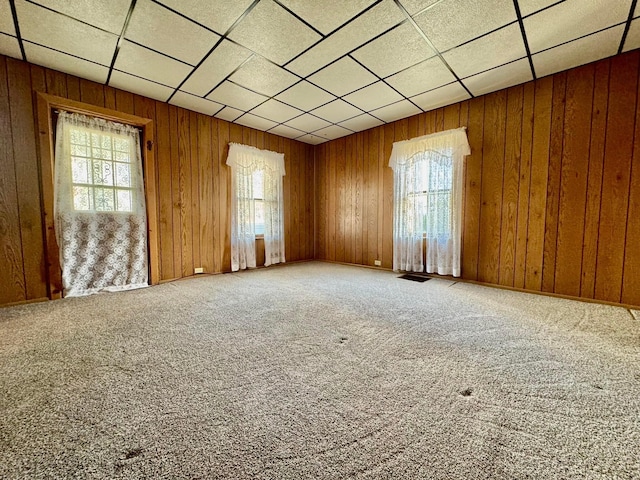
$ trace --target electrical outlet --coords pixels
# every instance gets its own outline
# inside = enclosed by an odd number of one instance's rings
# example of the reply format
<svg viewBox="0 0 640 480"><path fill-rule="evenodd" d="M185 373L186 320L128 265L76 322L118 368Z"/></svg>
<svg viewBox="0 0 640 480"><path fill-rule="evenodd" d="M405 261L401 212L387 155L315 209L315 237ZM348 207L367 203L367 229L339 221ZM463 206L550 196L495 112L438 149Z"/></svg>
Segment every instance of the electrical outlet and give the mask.
<svg viewBox="0 0 640 480"><path fill-rule="evenodd" d="M379 260L375 260L374 263L375 266L381 266L381 261Z"/></svg>
<svg viewBox="0 0 640 480"><path fill-rule="evenodd" d="M194 270L194 274L200 274L204 272L204 271L203 267L196 267Z"/></svg>

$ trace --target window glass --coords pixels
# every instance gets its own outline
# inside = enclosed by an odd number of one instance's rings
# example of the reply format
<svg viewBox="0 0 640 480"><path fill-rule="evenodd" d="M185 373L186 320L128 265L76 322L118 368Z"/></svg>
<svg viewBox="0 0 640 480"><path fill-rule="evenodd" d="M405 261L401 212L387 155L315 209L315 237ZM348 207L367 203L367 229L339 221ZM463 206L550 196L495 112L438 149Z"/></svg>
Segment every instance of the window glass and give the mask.
<svg viewBox="0 0 640 480"><path fill-rule="evenodd" d="M258 170L253 173L253 195L254 201L255 223L255 231L256 235L264 235L265 231L264 198L264 170Z"/></svg>
<svg viewBox="0 0 640 480"><path fill-rule="evenodd" d="M415 184L417 188L413 193L418 209L418 213L422 218L422 224L423 232L435 235L449 235L451 231L451 195L453 171L453 166L451 158L439 155L435 156L427 152L416 163L416 169L415 173L417 177Z"/></svg>
<svg viewBox="0 0 640 480"><path fill-rule="evenodd" d="M134 191L131 179L132 160L131 155L131 140L127 137L101 132L89 132L83 129L73 128L70 133L71 169L73 205L75 211L132 212Z"/></svg>

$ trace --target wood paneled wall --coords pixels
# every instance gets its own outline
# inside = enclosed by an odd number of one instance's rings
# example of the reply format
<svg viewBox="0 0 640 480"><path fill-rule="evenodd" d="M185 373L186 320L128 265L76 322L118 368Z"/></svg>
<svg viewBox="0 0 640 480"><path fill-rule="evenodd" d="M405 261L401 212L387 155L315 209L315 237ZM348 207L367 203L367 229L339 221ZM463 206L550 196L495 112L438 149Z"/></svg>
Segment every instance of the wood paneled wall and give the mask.
<svg viewBox="0 0 640 480"><path fill-rule="evenodd" d="M43 246L43 231L36 122L33 91L43 92L152 119L155 127L155 151L157 179L161 279L166 280L192 275L195 267L203 267L205 272L216 273L230 271L230 179L226 159L229 142L237 142L284 153L286 173L284 180L286 261L312 259L314 219L313 147L308 145L196 113L177 107L0 55L0 305L44 298L47 294L46 262ZM264 258L264 253L259 251L258 256Z"/></svg>
<svg viewBox="0 0 640 480"><path fill-rule="evenodd" d="M468 279L523 289L640 305L640 105L638 101L640 53L636 51L621 55L342 138L316 147L316 258L371 266L378 259L386 269L392 266L393 173L388 166L392 142L466 125L472 153L466 158L462 277Z"/></svg>

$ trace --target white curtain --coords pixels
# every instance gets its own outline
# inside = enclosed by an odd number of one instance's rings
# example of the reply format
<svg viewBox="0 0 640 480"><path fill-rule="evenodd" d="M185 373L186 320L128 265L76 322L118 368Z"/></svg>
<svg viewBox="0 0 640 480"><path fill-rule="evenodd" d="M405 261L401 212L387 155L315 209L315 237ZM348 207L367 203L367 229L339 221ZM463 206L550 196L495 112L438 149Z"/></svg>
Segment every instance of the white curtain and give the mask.
<svg viewBox="0 0 640 480"><path fill-rule="evenodd" d="M256 267L255 239L256 235L256 199L261 197L260 202L264 210L264 226L265 266L285 262L282 178L285 174L283 154L240 144L230 143L227 165L231 168L232 183L231 192L232 203L231 216L231 253L232 271ZM260 184L256 186L256 178L259 179ZM261 189L260 195L256 196L258 189Z"/></svg>
<svg viewBox="0 0 640 480"><path fill-rule="evenodd" d="M393 239L394 243L393 270L398 271L424 272L423 238L426 242L426 272L447 275L460 276L460 256L462 217L463 159L470 151L465 128L459 128L394 143L389 165L394 170L394 220Z"/></svg>
<svg viewBox="0 0 640 480"><path fill-rule="evenodd" d="M144 287L148 285L146 213L139 134L133 127L79 114L59 112L56 134L54 202L54 225L60 253L64 296L79 296L105 291L113 291Z"/></svg>

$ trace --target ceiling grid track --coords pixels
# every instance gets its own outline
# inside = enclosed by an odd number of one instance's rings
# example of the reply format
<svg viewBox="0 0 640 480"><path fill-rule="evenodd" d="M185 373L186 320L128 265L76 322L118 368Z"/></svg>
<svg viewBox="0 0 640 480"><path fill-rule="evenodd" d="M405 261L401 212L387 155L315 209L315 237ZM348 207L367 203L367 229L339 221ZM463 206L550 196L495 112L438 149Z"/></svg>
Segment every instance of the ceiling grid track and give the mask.
<svg viewBox="0 0 640 480"><path fill-rule="evenodd" d="M123 25L122 30L117 42L109 69L107 77L105 84L109 86L109 84L114 67L116 61L123 41L124 41L125 34L129 23L136 5L137 0L132 0L125 20Z"/></svg>
<svg viewBox="0 0 640 480"><path fill-rule="evenodd" d="M637 3L637 0L632 0L629 13L619 47L616 54L620 54L622 53L631 24L636 7Z"/></svg>
<svg viewBox="0 0 640 480"><path fill-rule="evenodd" d="M515 8L522 36L523 41L531 71L533 79L534 80L538 79L537 78L533 61L532 56L527 38L526 32L518 1L520 0L513 0L514 8Z"/></svg>
<svg viewBox="0 0 640 480"><path fill-rule="evenodd" d="M28 61L26 55L22 38L20 31L19 23L15 4L15 0L9 0L9 2L13 19L13 22L17 38L23 61Z"/></svg>

